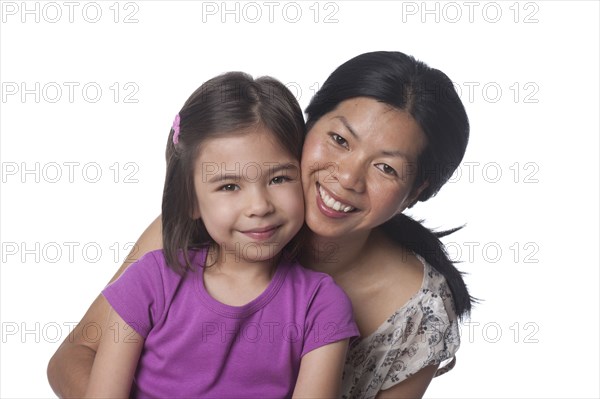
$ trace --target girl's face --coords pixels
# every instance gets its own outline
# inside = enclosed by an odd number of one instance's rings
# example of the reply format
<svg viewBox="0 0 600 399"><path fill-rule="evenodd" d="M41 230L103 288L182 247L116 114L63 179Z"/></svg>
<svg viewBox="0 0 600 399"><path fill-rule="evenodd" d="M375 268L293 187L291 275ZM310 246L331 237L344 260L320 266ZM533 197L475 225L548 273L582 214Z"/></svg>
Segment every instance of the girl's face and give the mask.
<svg viewBox="0 0 600 399"><path fill-rule="evenodd" d="M201 145L194 172L195 189L199 208L196 213L203 221L209 234L221 248L221 260L227 262L251 262L268 260L277 255L299 230L303 223L304 211L299 162L276 142L274 134L264 127L258 127L251 131L233 134L207 140Z"/></svg>
<svg viewBox="0 0 600 399"><path fill-rule="evenodd" d="M426 138L417 122L406 112L369 98L360 97L341 102L337 108L321 117L313 126L307 135L302 154L302 179L304 188L306 220L308 227L319 236L334 238L349 238L366 235L374 228L382 224L411 204L425 187L413 187L418 156L426 145Z"/></svg>

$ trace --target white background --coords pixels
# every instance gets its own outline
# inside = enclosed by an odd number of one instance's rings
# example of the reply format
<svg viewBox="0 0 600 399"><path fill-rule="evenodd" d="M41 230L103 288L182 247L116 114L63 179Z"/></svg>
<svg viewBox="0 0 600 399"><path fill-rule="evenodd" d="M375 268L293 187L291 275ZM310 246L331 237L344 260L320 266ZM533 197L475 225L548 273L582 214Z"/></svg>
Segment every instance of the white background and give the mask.
<svg viewBox="0 0 600 399"><path fill-rule="evenodd" d="M192 91L210 77L232 69L275 76L295 91L303 109L316 89L336 66L359 53L375 50L400 50L446 72L460 89L473 127L464 165L437 197L410 210L431 228L467 227L446 239L451 254L460 261L473 295L482 299L462 329L462 345L455 370L433 381L426 396L436 398L599 397L598 295L599 3L594 1L480 2L374 2L358 1L275 3L168 2L161 1L45 3L4 1L2 7L0 50L2 191L1 196L1 397L53 397L44 374L49 357L119 266L128 246L160 211L164 166L164 147L172 119Z"/></svg>

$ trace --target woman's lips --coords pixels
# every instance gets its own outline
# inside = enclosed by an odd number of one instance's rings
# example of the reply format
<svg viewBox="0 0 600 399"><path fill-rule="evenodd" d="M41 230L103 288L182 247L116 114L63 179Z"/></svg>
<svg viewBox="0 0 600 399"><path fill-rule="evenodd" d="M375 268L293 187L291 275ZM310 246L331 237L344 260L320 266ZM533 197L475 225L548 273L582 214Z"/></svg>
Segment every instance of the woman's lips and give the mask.
<svg viewBox="0 0 600 399"><path fill-rule="evenodd" d="M318 207L322 213L329 217L336 218L342 218L347 216L356 210L356 208L348 204L346 204L334 198L321 186L317 183L316 185L317 189L317 203Z"/></svg>

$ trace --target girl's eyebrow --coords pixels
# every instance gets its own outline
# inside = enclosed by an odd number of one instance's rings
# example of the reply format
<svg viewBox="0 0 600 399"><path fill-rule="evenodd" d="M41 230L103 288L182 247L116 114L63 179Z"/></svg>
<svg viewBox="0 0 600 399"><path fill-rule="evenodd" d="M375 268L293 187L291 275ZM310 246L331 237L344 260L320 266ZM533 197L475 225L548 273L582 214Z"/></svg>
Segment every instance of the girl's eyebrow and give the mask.
<svg viewBox="0 0 600 399"><path fill-rule="evenodd" d="M271 174L275 174L281 172L279 171L298 170L298 166L292 163L283 164L277 163L276 162L275 166L269 167L269 173Z"/></svg>
<svg viewBox="0 0 600 399"><path fill-rule="evenodd" d="M274 162L272 163L265 163L264 167L265 166L268 168L266 173L270 175L276 174L282 171L287 171L291 170L298 171L298 166L293 163L282 163ZM242 176L236 173L227 172L229 173L217 173L211 178L207 182L211 184L226 181L233 181L237 182L242 180Z"/></svg>
<svg viewBox="0 0 600 399"><path fill-rule="evenodd" d="M215 174L212 178L208 180L208 183L213 183L225 181L236 181L236 182L241 180L241 178L238 174L230 173L218 173L220 174Z"/></svg>

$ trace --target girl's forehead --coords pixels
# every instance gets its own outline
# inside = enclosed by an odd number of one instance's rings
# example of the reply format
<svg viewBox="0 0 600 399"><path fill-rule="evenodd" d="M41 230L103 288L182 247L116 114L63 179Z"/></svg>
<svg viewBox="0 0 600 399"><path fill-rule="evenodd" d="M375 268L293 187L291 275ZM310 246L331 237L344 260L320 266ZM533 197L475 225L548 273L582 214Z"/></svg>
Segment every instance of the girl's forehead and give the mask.
<svg viewBox="0 0 600 399"><path fill-rule="evenodd" d="M272 159L283 159L294 158L290 151L283 146L271 130L262 126L258 126L216 135L204 140L199 148L197 158L204 159L245 160L250 162L254 159L259 160Z"/></svg>
<svg viewBox="0 0 600 399"><path fill-rule="evenodd" d="M225 179L244 180L255 182L268 178L276 171L299 169L299 161L279 144L268 132L260 130L243 134L216 137L206 141L196 159L195 166L195 177L196 181L200 178L203 183L219 183Z"/></svg>

